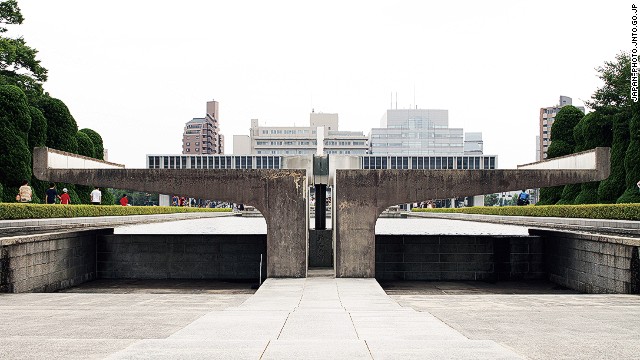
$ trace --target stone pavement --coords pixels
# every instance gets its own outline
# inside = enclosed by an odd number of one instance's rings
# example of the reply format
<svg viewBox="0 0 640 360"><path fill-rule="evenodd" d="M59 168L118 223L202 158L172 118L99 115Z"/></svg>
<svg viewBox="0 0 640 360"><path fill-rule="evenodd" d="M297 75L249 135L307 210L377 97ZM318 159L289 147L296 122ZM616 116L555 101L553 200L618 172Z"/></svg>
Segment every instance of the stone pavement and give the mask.
<svg viewBox="0 0 640 360"><path fill-rule="evenodd" d="M254 295L233 293L161 294L138 293L110 294L102 293L0 294L0 358L7 359L295 359L422 359L428 358L477 359L516 359L521 357L498 343L488 340L471 340L428 313L402 307L387 295L374 279L337 279L330 277L312 277L304 279L268 279Z"/></svg>
<svg viewBox="0 0 640 360"><path fill-rule="evenodd" d="M134 281L94 283L64 292L41 294L0 294L0 359L154 359L158 358L211 359L341 359L509 358L556 359L638 359L640 352L640 297L633 295L586 295L555 288L549 282L532 285L511 283L494 286L476 282L434 282L392 283L387 296L373 279L335 279L328 277L313 277L305 279L270 279L253 295L239 284L224 291L224 285L206 282L190 284L179 281L170 286L160 282Z"/></svg>
<svg viewBox="0 0 640 360"><path fill-rule="evenodd" d="M402 307L387 295L374 279L338 279L327 277L311 277L304 279L268 279L258 291L241 305L208 313L164 339L148 339L139 341L112 355L109 359L298 359L515 359L521 359L516 353L490 340L471 340L428 313Z"/></svg>

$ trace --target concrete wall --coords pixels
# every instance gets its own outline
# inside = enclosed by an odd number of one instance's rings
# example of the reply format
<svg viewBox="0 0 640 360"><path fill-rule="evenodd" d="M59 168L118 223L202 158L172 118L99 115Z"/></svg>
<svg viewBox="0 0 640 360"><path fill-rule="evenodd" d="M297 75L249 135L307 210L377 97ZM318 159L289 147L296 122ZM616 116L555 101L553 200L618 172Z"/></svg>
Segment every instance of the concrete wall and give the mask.
<svg viewBox="0 0 640 360"><path fill-rule="evenodd" d="M50 292L76 285L96 279L96 236L112 233L112 229L102 229L50 234L9 237L0 239L0 292Z"/></svg>
<svg viewBox="0 0 640 360"><path fill-rule="evenodd" d="M267 254L266 235L107 235L99 237L97 249L97 270L98 278L169 279L210 279L233 280L259 280L260 255L263 255L262 277L266 279L266 264Z"/></svg>
<svg viewBox="0 0 640 360"><path fill-rule="evenodd" d="M515 237L507 236L407 235L376 235L376 279L383 281L394 280L427 280L431 281L480 280L490 281L505 280L526 280L547 278L544 269L544 244L541 238L534 236Z"/></svg>
<svg viewBox="0 0 640 360"><path fill-rule="evenodd" d="M623 238L611 236L541 230L530 230L530 233L544 238L546 251L546 265L550 280L558 284L586 293L640 293L639 281L640 275L638 260L639 239Z"/></svg>

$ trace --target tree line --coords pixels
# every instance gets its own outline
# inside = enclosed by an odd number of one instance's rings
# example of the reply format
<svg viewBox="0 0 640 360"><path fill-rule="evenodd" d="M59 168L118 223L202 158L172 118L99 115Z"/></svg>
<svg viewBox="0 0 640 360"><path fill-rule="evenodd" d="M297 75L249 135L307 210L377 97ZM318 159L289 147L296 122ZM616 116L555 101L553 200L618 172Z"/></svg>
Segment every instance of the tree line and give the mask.
<svg viewBox="0 0 640 360"><path fill-rule="evenodd" d="M14 38L7 36L8 25L21 25L24 20L16 0L0 1L0 201L13 202L23 180L29 180L34 192L33 202L41 202L44 192L48 187L48 183L36 179L32 173L32 151L34 147L45 146L97 159L103 159L103 140L99 133L87 128L79 129L76 121L62 100L54 98L44 91L43 84L47 79L47 70L37 58L37 50L30 47L22 37ZM90 187L71 184L57 184L59 192L64 186L68 189L72 204L89 203ZM114 204L114 198L110 192L104 191L103 196L103 204Z"/></svg>
<svg viewBox="0 0 640 360"><path fill-rule="evenodd" d="M565 106L558 112L551 129L551 143L548 149L548 158L552 158L592 149L596 147L611 147L611 177L601 181L545 188L541 189L539 205L561 204L626 203L640 203L640 193L637 184L640 179L640 105L631 98L631 56L624 52L617 55L615 60L605 62L604 66L596 68L599 77L603 82L603 86L595 91L590 100L584 104L594 110L586 115L575 106Z"/></svg>

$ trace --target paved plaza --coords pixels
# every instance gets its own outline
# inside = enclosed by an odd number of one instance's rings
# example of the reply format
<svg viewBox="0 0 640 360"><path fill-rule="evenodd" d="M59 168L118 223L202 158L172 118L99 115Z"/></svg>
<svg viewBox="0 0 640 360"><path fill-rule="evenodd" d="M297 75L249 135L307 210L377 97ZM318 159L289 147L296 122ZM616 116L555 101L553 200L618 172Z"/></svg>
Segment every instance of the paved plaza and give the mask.
<svg viewBox="0 0 640 360"><path fill-rule="evenodd" d="M635 359L640 351L640 297L627 295L581 295L562 290L546 292L545 287L514 287L516 294L510 294L507 287L490 294L488 285L475 286L471 283L421 283L394 287L386 294L374 279L337 279L322 276L303 279L268 279L255 294L236 286L226 291L206 290L206 283L196 284L190 292L183 283L162 290L152 287L140 290L141 284L109 285L99 283L67 292L44 294L0 294L1 323L0 358L14 359L163 359L439 359L600 358Z"/></svg>

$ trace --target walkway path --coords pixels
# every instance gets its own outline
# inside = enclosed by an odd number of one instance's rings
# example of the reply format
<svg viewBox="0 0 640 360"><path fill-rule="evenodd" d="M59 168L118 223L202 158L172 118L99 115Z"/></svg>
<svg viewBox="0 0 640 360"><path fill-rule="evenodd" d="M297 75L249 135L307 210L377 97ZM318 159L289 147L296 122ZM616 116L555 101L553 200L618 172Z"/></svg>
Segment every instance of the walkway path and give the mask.
<svg viewBox="0 0 640 360"><path fill-rule="evenodd" d="M471 340L428 313L402 307L388 296L374 279L336 279L329 277L311 277L304 279L268 279L256 293L239 306L209 312L166 338L141 340L112 355L109 359L213 359L217 358L250 359L447 359L521 359L516 353L492 341L486 340Z"/></svg>

